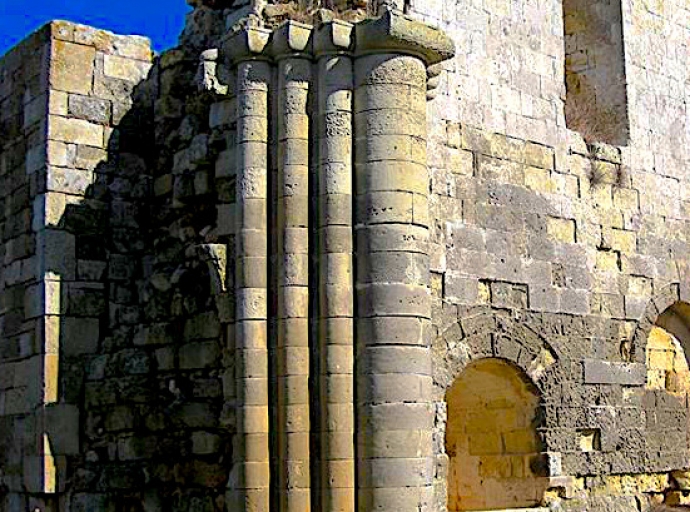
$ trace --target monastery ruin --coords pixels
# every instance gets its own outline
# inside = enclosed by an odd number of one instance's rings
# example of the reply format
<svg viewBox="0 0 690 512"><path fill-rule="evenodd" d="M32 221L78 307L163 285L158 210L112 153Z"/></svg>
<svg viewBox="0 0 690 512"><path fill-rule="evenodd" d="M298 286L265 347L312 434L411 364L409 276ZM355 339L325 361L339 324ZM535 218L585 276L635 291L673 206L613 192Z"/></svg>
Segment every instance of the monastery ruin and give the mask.
<svg viewBox="0 0 690 512"><path fill-rule="evenodd" d="M265 2L256 0L188 0L192 5L177 47L154 56L148 40L60 21L51 22L0 58L0 512L646 512L658 505L690 505L690 0L350 0Z"/></svg>

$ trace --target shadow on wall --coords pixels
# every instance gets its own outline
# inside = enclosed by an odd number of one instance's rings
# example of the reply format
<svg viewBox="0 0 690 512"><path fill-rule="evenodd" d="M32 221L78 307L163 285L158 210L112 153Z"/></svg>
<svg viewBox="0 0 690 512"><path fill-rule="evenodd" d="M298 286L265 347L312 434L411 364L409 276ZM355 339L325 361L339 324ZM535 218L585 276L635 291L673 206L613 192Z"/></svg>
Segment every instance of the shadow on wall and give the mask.
<svg viewBox="0 0 690 512"><path fill-rule="evenodd" d="M228 239L210 245L207 234L215 222L215 190L212 183L194 187L199 176L192 171L171 176L176 149L190 144L194 135L208 131L208 101L193 88L196 63L176 49L178 53L173 66L163 69L159 58L148 77L133 90L133 106L114 130L107 145L107 158L92 169L93 181L81 199L67 206L59 222L48 229L62 240L73 241L61 247L60 268L71 258L74 275L55 273L50 285L61 302L54 318L59 328L58 402L48 406L48 431L60 504L47 510L98 510L116 512L155 510L212 512L225 510L224 495L231 463L232 411L224 413L224 380L233 363L224 355L228 340L217 307L226 285L223 265Z"/></svg>

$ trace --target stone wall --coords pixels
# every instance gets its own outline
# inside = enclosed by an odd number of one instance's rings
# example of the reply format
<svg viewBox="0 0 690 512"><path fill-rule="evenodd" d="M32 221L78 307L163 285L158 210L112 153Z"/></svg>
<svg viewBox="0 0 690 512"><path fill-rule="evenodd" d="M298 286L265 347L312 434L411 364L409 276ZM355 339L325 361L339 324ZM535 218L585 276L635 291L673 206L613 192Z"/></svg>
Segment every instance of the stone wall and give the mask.
<svg viewBox="0 0 690 512"><path fill-rule="evenodd" d="M198 5L190 15L179 46L153 60L144 41L55 22L2 59L0 151L3 216L0 375L0 441L1 494L7 512L32 504L42 510L233 510L258 503L286 511L311 498L315 510L354 510L356 494L360 510L445 510L447 497L446 419L454 417L445 395L472 362L491 357L510 362L533 386L540 400L534 427L539 436L543 503L571 511L646 510L649 503L687 501L685 470L689 469L688 406L681 351L687 352L688 233L686 4L623 0L610 26L623 26L617 63L623 70L628 143L620 147L596 143L566 126L566 20L561 2L412 2L403 6L411 18L442 28L455 41L456 57L424 71L417 54L365 58L370 40L344 21L318 27L331 46L305 46L305 25L283 25L264 53L267 31L242 32L252 6ZM240 65L236 46L223 41L225 29L234 27L254 54ZM284 13L273 5L269 28ZM19 66L29 56L42 60L35 66Z"/></svg>
<svg viewBox="0 0 690 512"><path fill-rule="evenodd" d="M39 289L42 278L42 260L36 224L41 222L41 212L31 208L44 189L46 130L45 124L48 105L47 85L50 50L50 29L44 29L17 46L0 60L0 212L2 266L0 272L0 414L0 473L2 480L0 487L0 508L18 510L25 506L19 494L26 491L37 494L52 486L45 476L42 456L41 411L46 394L53 395L56 390L44 388L44 375L51 377L44 364L47 359L42 333L44 327Z"/></svg>
<svg viewBox="0 0 690 512"><path fill-rule="evenodd" d="M127 154L116 156L124 117L131 114L133 88L146 76L152 56L146 39L120 36L63 22L50 23L3 59L3 172L6 210L4 248L6 271L3 275L3 374L10 389L3 393L2 430L15 433L3 439L3 455L12 459L3 462L3 499L6 510L39 509L56 510L72 477L75 457L83 457L87 445L82 431L85 411L83 378L110 327L107 316L111 282L121 280L126 257L105 243L105 236L120 223L131 228L134 220L129 202L121 200L120 192L126 182L111 162L127 162ZM133 168L125 170L138 181L139 199L147 193L147 185ZM119 233L124 240L139 237L137 230Z"/></svg>
<svg viewBox="0 0 690 512"><path fill-rule="evenodd" d="M558 404L555 417L547 404L544 421L547 450L562 453L562 473L582 477L579 499L584 510L599 510L614 504L635 511L646 495L664 491L666 484L614 485L601 492L604 475L656 474L687 465L687 412L684 396L644 390L643 349L650 326L667 307L687 297L687 218L683 197L688 182L684 151L686 115L681 84L686 60L680 35L688 31L676 17L686 6L665 3L650 10L635 0L622 3L625 66L631 139L626 147L617 148L583 144L580 135L566 129L562 101L565 95L563 20L560 2L498 3L481 9L468 2L438 6L428 2L412 3L411 12L445 29L458 44L459 54L444 77L443 93L429 105L432 134L430 145L434 217L432 278L437 298L433 320L439 337L435 343L439 399L467 360L488 355L518 362L528 374L545 342L556 361L543 401ZM577 429L601 428L602 450L585 454L575 443ZM503 344L496 335L503 327L514 343Z"/></svg>

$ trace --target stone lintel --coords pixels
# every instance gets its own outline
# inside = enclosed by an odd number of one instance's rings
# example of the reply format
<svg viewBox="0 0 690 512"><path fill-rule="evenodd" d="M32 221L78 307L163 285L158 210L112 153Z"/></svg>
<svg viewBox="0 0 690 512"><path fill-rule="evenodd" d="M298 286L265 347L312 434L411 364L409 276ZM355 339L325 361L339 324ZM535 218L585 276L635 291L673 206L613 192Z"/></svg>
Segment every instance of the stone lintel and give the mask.
<svg viewBox="0 0 690 512"><path fill-rule="evenodd" d="M646 382L646 369L644 364L640 363L632 363L612 362L590 359L584 361L584 370L585 384L613 384L633 386L643 386Z"/></svg>
<svg viewBox="0 0 690 512"><path fill-rule="evenodd" d="M455 49L453 41L442 30L434 28L395 11L388 11L379 18L360 22L355 27L355 51L357 55L363 55L377 53L391 53L411 55L418 57L424 61L427 66L435 64L451 58L455 55Z"/></svg>

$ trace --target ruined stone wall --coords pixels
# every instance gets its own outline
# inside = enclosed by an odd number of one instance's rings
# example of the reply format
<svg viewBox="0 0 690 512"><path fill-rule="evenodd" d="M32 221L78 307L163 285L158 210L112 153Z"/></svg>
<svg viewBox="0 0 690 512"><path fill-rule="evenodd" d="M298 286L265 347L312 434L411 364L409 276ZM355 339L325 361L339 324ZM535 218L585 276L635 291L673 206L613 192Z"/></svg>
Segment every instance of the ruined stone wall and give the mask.
<svg viewBox="0 0 690 512"><path fill-rule="evenodd" d="M46 139L47 92L50 30L42 30L0 59L0 212L2 266L0 272L0 430L0 507L10 510L22 507L21 492L41 493L44 487L39 420L41 407L44 401L43 374L45 354L41 333L43 327L38 289L42 276L42 264L34 221L41 222L41 213L33 210L32 206L44 187L45 168L43 164Z"/></svg>
<svg viewBox="0 0 690 512"><path fill-rule="evenodd" d="M378 499L412 509L446 511L449 464L446 425L455 416L445 396L469 364L483 358L502 358L533 384L540 401L530 426L539 444L529 456L530 472L545 489L540 502L578 511L645 511L650 502L688 500L681 471L690 465L688 402L681 352L689 349L682 301L688 301L688 206L685 1L605 3L621 15L621 54L611 53L625 77L626 146L598 144L566 123L566 49L564 5L556 0L483 2L410 1L404 7L410 17L442 28L455 41L456 57L424 73L415 57L406 61L416 83L381 83L401 76L359 73L357 120L352 116L353 60L365 60L348 43L332 52L348 56L300 68L309 51L272 49L243 67L217 51L226 29L240 27L251 6L195 6L178 46L151 62L145 42L58 22L2 59L1 109L0 174L4 206L0 352L0 455L3 507L13 512L33 494L49 495L35 506L62 510L230 510L252 490L265 503L267 473L255 472L252 486L245 481L247 455L271 470L272 507L287 510L311 491L316 511L339 502L350 512L354 505L354 455L360 458L360 485L372 485L357 497L362 512ZM421 430L411 427L407 392L418 393ZM408 478L422 489L418 494L377 490ZM403 405L401 415L378 416L379 401ZM360 406L359 445L351 447L355 399ZM256 230L275 251L269 255L241 229ZM267 425L248 425L249 405L258 405ZM320 166L332 170L328 180L303 183ZM286 416L292 404L303 410L297 432ZM27 55L43 55L42 65L20 67ZM429 88L426 130L422 124L424 87ZM652 333L649 352L646 341L656 322L672 334ZM425 351L430 345L433 357L433 390ZM247 365L253 350L261 352L262 366ZM412 247L429 226L430 243ZM425 413L431 397L435 416L432 428ZM326 419L339 411L346 421L330 424ZM360 372L357 396L353 396L353 371ZM428 181L420 144L426 138ZM353 182L346 181L353 162L359 166ZM286 298L307 292L311 303ZM314 318L310 329L287 329ZM358 340L360 357L353 363L353 340ZM265 216L252 212L250 203L266 208ZM300 471L309 455L311 477ZM264 291L260 302L241 300ZM656 319L671 306L674 316ZM355 240L361 253L351 261Z"/></svg>
<svg viewBox="0 0 690 512"><path fill-rule="evenodd" d="M85 333L93 335L87 348L75 348L61 364L66 402L77 405L81 417L79 450L69 457L69 474L61 506L66 510L223 510L234 416L231 403L224 414L223 379L227 377L221 368L232 364L223 354L225 335L221 322L227 322L227 303L215 301L225 289L225 247L204 243L215 212L215 190L210 189L208 172L214 169L207 158L210 134L208 103L193 84L198 62L183 51L168 52L151 63L149 48L140 41L94 32L90 35L97 52L92 80L95 100L105 103L90 112L95 116L110 111L114 117L106 125L101 157L90 169L88 184L80 199L66 209L60 221L75 235L77 271L85 269L78 281L96 281L78 287L87 289L75 306L76 328L83 331L74 337L85 340ZM82 33L75 27L75 40Z"/></svg>
<svg viewBox="0 0 690 512"><path fill-rule="evenodd" d="M87 404L84 377L109 332L108 310L119 312L116 298L109 307L109 296L119 295L118 282L127 281L128 250L115 247L117 240L133 243L139 229L131 204L124 196L144 198L147 186L131 158L120 152L122 118L132 115L133 90L146 74L152 57L147 39L121 36L63 22L55 22L44 27L3 59L3 192L7 190L4 249L7 272L3 274L2 298L5 323L2 338L4 390L2 415L3 425L3 510L41 509L52 510L65 505L65 491L74 492L70 484L89 444L84 432Z"/></svg>
<svg viewBox="0 0 690 512"><path fill-rule="evenodd" d="M636 511L646 496L666 489L667 470L687 465L687 410L685 395L645 389L642 348L650 325L670 304L685 298L688 224L683 192L688 186L685 151L686 110L683 105L686 58L682 37L687 31L678 18L688 7L682 2L647 5L633 0L622 2L625 71L628 86L629 144L618 149L583 145L580 134L567 130L562 108L565 92L562 2L501 2L479 8L468 2L439 5L412 2L410 12L440 26L455 38L459 54L443 79L443 93L429 105L431 134L429 149L435 219L432 282L435 291L436 379L439 400L467 360L490 355L518 363L529 374L542 366L544 346L556 361L535 380L544 380L544 449L562 454L561 474L578 476L573 500L562 504L594 511L615 505ZM601 448L587 454L579 447L578 436L591 428L601 432ZM446 412L440 404L439 423L443 423Z"/></svg>

